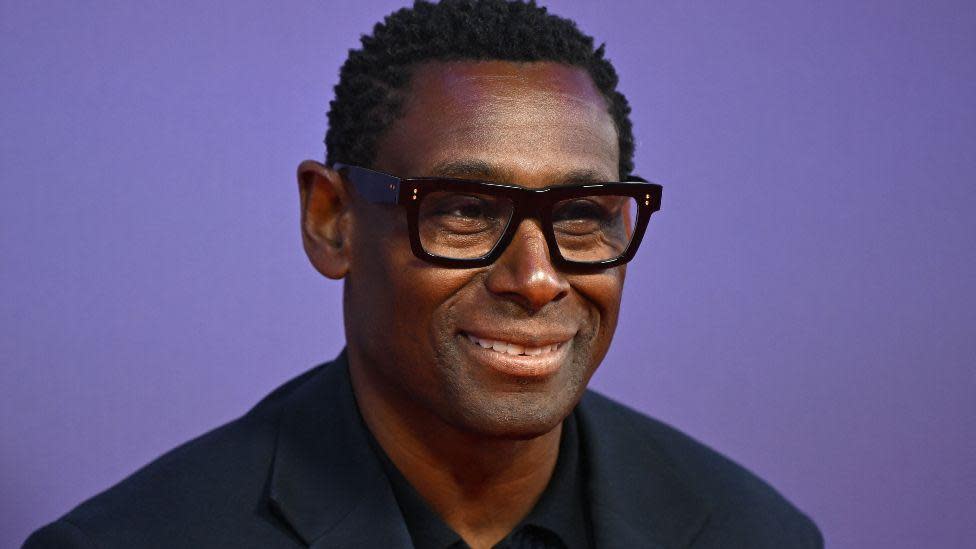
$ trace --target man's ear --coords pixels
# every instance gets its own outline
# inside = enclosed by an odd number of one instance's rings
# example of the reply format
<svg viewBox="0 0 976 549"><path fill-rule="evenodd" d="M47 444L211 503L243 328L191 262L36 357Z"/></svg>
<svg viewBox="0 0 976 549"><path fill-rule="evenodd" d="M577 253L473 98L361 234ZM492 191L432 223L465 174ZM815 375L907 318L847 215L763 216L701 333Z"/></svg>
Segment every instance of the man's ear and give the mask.
<svg viewBox="0 0 976 549"><path fill-rule="evenodd" d="M326 277L333 279L341 279L347 274L349 266L350 206L350 196L340 175L335 171L318 162L307 160L299 165L297 173L301 205L301 229L304 248L313 266Z"/></svg>

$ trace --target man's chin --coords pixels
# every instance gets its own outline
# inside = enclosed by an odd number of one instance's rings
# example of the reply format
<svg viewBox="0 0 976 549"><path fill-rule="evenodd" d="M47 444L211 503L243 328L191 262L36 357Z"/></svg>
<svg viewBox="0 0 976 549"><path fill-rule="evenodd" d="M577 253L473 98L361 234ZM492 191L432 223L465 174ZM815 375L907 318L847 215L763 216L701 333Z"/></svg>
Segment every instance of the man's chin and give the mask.
<svg viewBox="0 0 976 549"><path fill-rule="evenodd" d="M520 394L518 395L498 395L496 400L489 402L480 401L466 407L465 414L459 418L460 428L478 436L502 440L530 440L547 434L560 426L562 422L572 411L575 400L560 405L544 394Z"/></svg>

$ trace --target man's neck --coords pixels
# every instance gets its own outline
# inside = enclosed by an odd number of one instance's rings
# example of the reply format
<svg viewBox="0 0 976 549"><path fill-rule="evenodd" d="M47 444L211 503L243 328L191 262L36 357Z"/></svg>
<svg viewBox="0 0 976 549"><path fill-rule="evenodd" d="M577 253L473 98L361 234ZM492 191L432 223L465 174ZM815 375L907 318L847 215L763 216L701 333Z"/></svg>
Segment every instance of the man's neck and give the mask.
<svg viewBox="0 0 976 549"><path fill-rule="evenodd" d="M365 372L351 365L350 372L353 389L364 421L383 450L396 467L437 514L473 548L489 547L507 535L531 510L548 484L558 457L562 423L543 435L526 440L505 439L464 432L410 403L378 393Z"/></svg>

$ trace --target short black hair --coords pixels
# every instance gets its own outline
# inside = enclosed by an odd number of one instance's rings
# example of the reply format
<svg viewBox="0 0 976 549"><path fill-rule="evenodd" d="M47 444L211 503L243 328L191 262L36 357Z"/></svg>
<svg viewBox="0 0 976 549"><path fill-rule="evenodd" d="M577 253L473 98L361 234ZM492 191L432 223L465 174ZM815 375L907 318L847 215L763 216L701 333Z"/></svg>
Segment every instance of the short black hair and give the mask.
<svg viewBox="0 0 976 549"><path fill-rule="evenodd" d="M389 15L374 27L372 34L361 37L362 49L352 50L342 67L328 115L329 126L325 139L328 165L338 162L368 166L374 161L377 141L401 113L406 89L409 85L413 67L427 61L496 60L521 62L550 61L584 68L607 101L608 111L615 124L619 141L619 171L622 178L633 172L634 141L628 101L617 89L618 77L613 65L606 59L604 45L594 48L593 38L581 32L573 21L553 15L532 0L528 2L501 0L444 0L439 3L417 0L411 8L403 8Z"/></svg>

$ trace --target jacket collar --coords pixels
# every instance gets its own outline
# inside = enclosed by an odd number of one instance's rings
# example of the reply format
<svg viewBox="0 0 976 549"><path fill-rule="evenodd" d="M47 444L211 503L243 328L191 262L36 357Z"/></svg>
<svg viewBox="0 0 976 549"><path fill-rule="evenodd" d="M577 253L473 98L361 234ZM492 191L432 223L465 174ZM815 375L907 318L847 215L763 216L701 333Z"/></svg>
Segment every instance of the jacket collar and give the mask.
<svg viewBox="0 0 976 549"><path fill-rule="evenodd" d="M687 547L705 525L712 509L704 494L670 457L659 438L647 431L634 429L635 413L588 390L576 410L582 447L588 469L588 490L596 547Z"/></svg>
<svg viewBox="0 0 976 549"><path fill-rule="evenodd" d="M413 547L392 491L380 463L370 447L349 380L346 356L344 351L334 362L326 365L314 376L290 395L282 411L269 490L273 506L305 543L313 547Z"/></svg>
<svg viewBox="0 0 976 549"><path fill-rule="evenodd" d="M345 351L335 361L322 367L318 373L288 396L282 411L269 488L272 505L304 542L313 547L412 547L410 536L381 463L372 450L352 391ZM588 391L576 411L588 483L589 500L596 547L665 547L686 546L703 527L709 514L707 500L697 491L655 439L628 430L633 416L621 414L620 407Z"/></svg>

